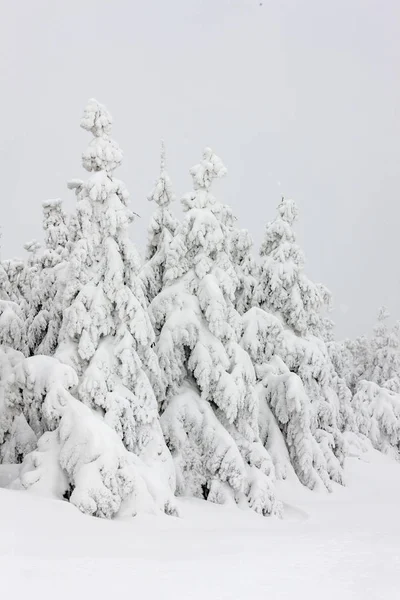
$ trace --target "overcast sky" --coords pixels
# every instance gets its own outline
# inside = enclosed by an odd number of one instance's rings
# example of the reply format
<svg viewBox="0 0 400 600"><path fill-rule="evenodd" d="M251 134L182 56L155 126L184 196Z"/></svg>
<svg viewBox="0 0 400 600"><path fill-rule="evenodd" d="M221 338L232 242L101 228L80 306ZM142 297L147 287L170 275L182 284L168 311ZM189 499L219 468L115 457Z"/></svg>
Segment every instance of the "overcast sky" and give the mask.
<svg viewBox="0 0 400 600"><path fill-rule="evenodd" d="M178 198L192 187L187 168L199 160L203 146L210 145L228 167L228 176L215 190L220 199L232 205L242 227L250 229L258 252L265 223L274 217L281 193L296 199L300 207L299 238L306 254L306 268L309 276L327 285L333 293L338 336L353 336L367 331L374 324L377 307L386 302L393 315L400 319L400 273L399 262L400 182L399 151L400 129L400 0L18 0L0 0L0 101L2 121L0 133L2 257L24 256L23 244L33 238L41 239L41 201L61 196L68 211L74 207L75 195L65 187L68 179L85 176L79 159L90 138L78 125L86 101L92 96L107 106L114 118L114 136L124 151L124 163L117 173L131 191L132 209L141 215L133 230L134 239L142 250L152 206L145 199L158 172L160 136L166 140L168 167Z"/></svg>

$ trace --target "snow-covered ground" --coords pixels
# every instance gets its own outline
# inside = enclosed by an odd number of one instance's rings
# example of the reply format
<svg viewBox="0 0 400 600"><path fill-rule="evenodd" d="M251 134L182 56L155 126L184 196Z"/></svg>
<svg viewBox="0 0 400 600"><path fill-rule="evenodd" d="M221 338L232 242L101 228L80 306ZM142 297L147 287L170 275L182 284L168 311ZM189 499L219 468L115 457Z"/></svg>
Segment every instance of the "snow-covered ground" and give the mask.
<svg viewBox="0 0 400 600"><path fill-rule="evenodd" d="M371 453L367 461L349 458L346 466L347 488L335 487L334 493L313 493L292 482L280 484L280 497L286 502L284 520L259 517L251 512L193 500L180 501L181 518L143 516L128 520L106 521L85 516L68 503L35 496L26 492L0 489L0 590L3 597L47 600L121 598L208 600L236 599L241 600L272 599L374 600L399 598L400 552L400 465L377 453ZM0 486L7 483L8 471L3 466L0 472Z"/></svg>

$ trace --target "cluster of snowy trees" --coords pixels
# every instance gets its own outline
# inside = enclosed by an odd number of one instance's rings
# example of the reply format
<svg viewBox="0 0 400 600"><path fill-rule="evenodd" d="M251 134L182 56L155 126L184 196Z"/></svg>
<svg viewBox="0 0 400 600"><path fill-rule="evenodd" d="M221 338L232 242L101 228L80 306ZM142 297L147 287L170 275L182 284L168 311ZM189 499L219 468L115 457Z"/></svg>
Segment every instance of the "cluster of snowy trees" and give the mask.
<svg viewBox="0 0 400 600"><path fill-rule="evenodd" d="M217 502L248 506L261 514L280 514L281 507L274 483L292 473L311 490L321 485L330 490L333 482L343 483L343 467L346 456L369 445L397 456L400 448L400 326L389 327L387 310L382 309L371 337L335 342L332 322L326 317L331 301L327 288L308 279L304 271L304 258L293 229L299 211L292 200L281 198L275 220L267 223L258 261L254 256L248 231L240 229L230 208L213 197L212 181L227 174L221 159L206 147L199 163L190 169L194 189L182 198L183 218L179 222L170 208L174 198L162 148L160 174L149 198L155 205L144 262L129 237L133 218L125 185L113 175L122 160L122 151L111 137L112 118L104 106L91 99L80 124L93 137L81 158L89 179L70 181L68 187L76 193L76 210L67 217L59 199L43 203L44 244L29 242L26 260L3 260L0 265L0 463L20 464L19 477L12 485L67 499L86 513L107 518L145 511L176 514L176 495L189 495Z"/></svg>

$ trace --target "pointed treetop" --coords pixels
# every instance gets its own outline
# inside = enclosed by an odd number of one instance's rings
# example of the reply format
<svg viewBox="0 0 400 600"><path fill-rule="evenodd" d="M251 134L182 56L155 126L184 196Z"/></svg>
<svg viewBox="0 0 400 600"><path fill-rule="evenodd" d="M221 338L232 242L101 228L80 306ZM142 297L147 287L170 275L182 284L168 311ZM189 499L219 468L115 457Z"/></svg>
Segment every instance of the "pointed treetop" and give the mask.
<svg viewBox="0 0 400 600"><path fill-rule="evenodd" d="M282 219L290 225L298 219L298 213L299 213L297 205L292 199L285 199L283 195L281 201L278 207L278 211Z"/></svg>
<svg viewBox="0 0 400 600"><path fill-rule="evenodd" d="M160 174L151 193L149 194L148 199L149 201L153 201L161 207L166 207L175 200L175 197L172 190L172 185L169 177L165 169L166 160L166 156L164 140L161 140L160 163Z"/></svg>
<svg viewBox="0 0 400 600"><path fill-rule="evenodd" d="M195 189L206 189L210 188L213 179L220 178L227 174L227 170L221 160L209 147L204 149L203 158L200 163L194 166L190 170L193 180Z"/></svg>
<svg viewBox="0 0 400 600"><path fill-rule="evenodd" d="M160 160L160 173L163 173L165 170L166 157L165 148L165 144L163 139L161 139L161 143Z"/></svg>
<svg viewBox="0 0 400 600"><path fill-rule="evenodd" d="M382 322L383 321L389 318L390 314L386 306L381 306L378 311L378 321Z"/></svg>
<svg viewBox="0 0 400 600"><path fill-rule="evenodd" d="M102 137L111 135L112 117L105 107L94 99L90 99L87 104L80 124L82 128L92 133L96 137Z"/></svg>

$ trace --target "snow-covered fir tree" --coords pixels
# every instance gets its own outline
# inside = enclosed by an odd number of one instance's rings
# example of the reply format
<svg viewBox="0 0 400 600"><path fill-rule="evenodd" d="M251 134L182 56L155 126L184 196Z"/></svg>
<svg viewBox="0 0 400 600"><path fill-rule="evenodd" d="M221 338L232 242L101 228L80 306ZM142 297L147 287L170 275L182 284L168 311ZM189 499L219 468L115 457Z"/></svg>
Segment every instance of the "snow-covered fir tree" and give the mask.
<svg viewBox="0 0 400 600"><path fill-rule="evenodd" d="M254 307L244 315L244 332L242 344L249 353L255 365L259 383L258 387L261 401L260 426L264 443L273 455L278 471L284 473L287 468L279 465L279 456L270 446L277 436L269 437L278 425L289 451L290 458L297 474L303 483L312 488L321 480L330 489L330 481L342 482L342 468L346 452L344 432L353 442L356 435L356 425L351 405L351 394L344 379L337 373L329 352L328 345L332 339L332 325L323 313L323 309L330 301L330 294L323 285L314 283L306 277L303 270L304 260L301 250L297 244L292 226L298 214L297 205L291 200L282 198L278 211L278 217L266 227L265 238L261 248L262 263L254 297Z"/></svg>
<svg viewBox="0 0 400 600"><path fill-rule="evenodd" d="M19 361L15 369L16 388L21 391L14 396L14 407L20 405L22 415L28 415L38 432L39 439L36 447L25 456L19 479L13 486L67 499L85 513L100 517L110 518L117 514L121 516L133 516L140 512L174 512L174 503L166 495L161 473L150 470L146 464L134 454L126 450L118 434L95 412L74 397L70 392L78 386L78 377L73 369L52 357L36 356ZM11 438L15 445L8 444L10 452L26 452L27 444L32 442L32 432L21 415L18 419L19 435Z"/></svg>
<svg viewBox="0 0 400 600"><path fill-rule="evenodd" d="M129 238L128 229L134 215L128 208L129 195L123 183L112 174L122 161L122 153L118 145L110 138L112 119L106 109L95 100L90 100L80 125L94 136L83 156L83 166L92 174L86 182L75 181L69 186L76 190L77 200L73 249L72 248L65 292L65 306L57 357L74 368L80 377L77 392L80 400L103 416L105 423L117 433L127 450L141 458L152 472L157 473L164 488L164 505L169 511L170 499L174 489L174 471L171 456L164 441L159 421L155 391L160 395L163 385L157 358L152 348L154 333L145 307L146 303L142 284L138 276L140 265L137 253Z"/></svg>
<svg viewBox="0 0 400 600"><path fill-rule="evenodd" d="M3 274L1 276L3 293L7 293L7 300L13 302L15 306L18 306L18 313L23 320L27 319L29 294L27 299L27 292L29 292L29 288L27 285L27 263L20 259L16 258L12 259L3 260L1 264ZM12 344L14 348L26 352L26 335L24 331L20 340L18 339L16 343Z"/></svg>
<svg viewBox="0 0 400 600"><path fill-rule="evenodd" d="M29 286L28 312L26 326L28 346L30 354L39 354L52 355L57 347L59 333L61 325L65 278L68 263L69 247L69 235L66 215L62 207L61 199L47 201L43 203L43 226L45 237L45 247L31 250L32 257L27 266Z"/></svg>
<svg viewBox="0 0 400 600"><path fill-rule="evenodd" d="M169 246L175 234L178 224L178 220L171 214L170 205L175 199L172 189L172 185L168 174L166 170L165 149L164 141L161 142L161 155L160 174L151 193L148 197L148 201L153 201L156 205L148 230L148 240L145 261L141 271L140 275L145 287L146 297L149 303L153 300L163 287L164 279L166 257L169 249Z"/></svg>
<svg viewBox="0 0 400 600"><path fill-rule="evenodd" d="M394 392L400 393L400 322L396 322L393 327L389 327L388 322L390 315L386 307L381 307L378 313L378 321L374 329L371 344L371 363L364 377L380 386L386 387Z"/></svg>
<svg viewBox="0 0 400 600"><path fill-rule="evenodd" d="M272 312L280 314L285 323L297 333L303 335L309 332L319 332L321 325L321 310L329 297L327 290L320 284L315 284L308 279L304 273L304 256L296 241L295 233L292 226L298 217L298 209L296 204L293 200L282 197L275 220L267 224L264 238L260 251L262 259L260 276L255 292L255 304Z"/></svg>
<svg viewBox="0 0 400 600"><path fill-rule="evenodd" d="M351 357L349 361L351 366L352 380L355 391L352 404L360 433L370 440L375 448L396 458L400 459L400 323L396 322L391 328L387 322L389 315L387 308L383 307L378 310L378 322L374 328L372 338L361 337L352 342L347 341L346 348Z"/></svg>
<svg viewBox="0 0 400 600"><path fill-rule="evenodd" d="M273 457L278 474L285 477L289 465L282 447L287 446L291 463L302 483L313 489L320 481L330 490L332 480L341 483L343 478L344 446L340 420L342 412L340 399L332 385L335 375L324 343L316 338L304 339L285 327L280 318L262 309L254 307L244 315L244 332L241 344L249 354L256 368L260 406L260 428L262 440ZM350 415L348 428L355 429ZM278 427L282 434L284 443L279 440Z"/></svg>
<svg viewBox="0 0 400 600"><path fill-rule="evenodd" d="M372 381L363 380L358 383L357 389L352 402L357 423L360 433L370 440L375 448L400 460L400 394L395 392L388 388L380 386Z"/></svg>
<svg viewBox="0 0 400 600"><path fill-rule="evenodd" d="M8 276L14 269L10 267L17 261L8 261L4 263L0 263L0 345L8 346L18 351L26 352L25 335L25 315L18 298L23 298L15 292L13 283Z"/></svg>
<svg viewBox="0 0 400 600"><path fill-rule="evenodd" d="M244 502L262 515L280 510L274 492L274 469L270 457L260 441L258 430L258 401L255 392L255 374L249 355L240 347L241 319L234 307L235 295L240 284L231 257L230 239L233 217L229 208L217 202L210 190L213 180L224 175L226 171L221 160L207 147L200 163L191 169L195 190L185 196L182 201L185 218L178 228L167 254L164 288L152 302L150 309L158 335L156 348L167 385L161 420L165 437L174 457L177 474L177 487L180 494L192 495L220 503L232 501Z"/></svg>

